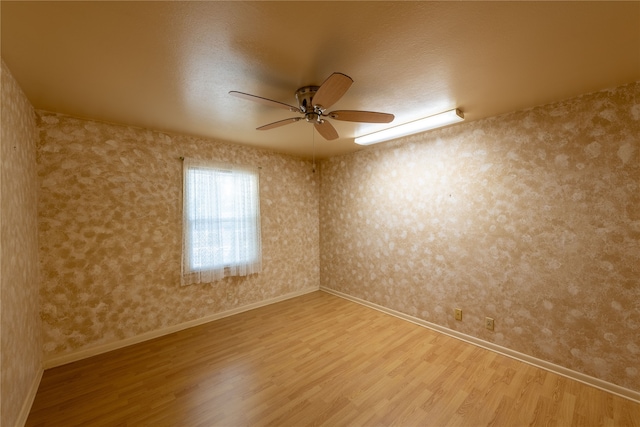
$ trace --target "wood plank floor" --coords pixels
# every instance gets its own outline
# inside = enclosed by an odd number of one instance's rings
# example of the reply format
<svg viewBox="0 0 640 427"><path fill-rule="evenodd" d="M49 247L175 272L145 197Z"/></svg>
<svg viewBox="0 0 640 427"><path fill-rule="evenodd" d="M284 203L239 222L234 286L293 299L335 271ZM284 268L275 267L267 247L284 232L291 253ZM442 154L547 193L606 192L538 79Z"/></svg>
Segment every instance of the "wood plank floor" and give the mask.
<svg viewBox="0 0 640 427"><path fill-rule="evenodd" d="M46 371L27 422L27 426L303 426L311 425L346 426L396 425L401 426L522 426L528 425L563 426L640 426L640 404L633 402L477 347L323 292L315 292L303 296Z"/></svg>

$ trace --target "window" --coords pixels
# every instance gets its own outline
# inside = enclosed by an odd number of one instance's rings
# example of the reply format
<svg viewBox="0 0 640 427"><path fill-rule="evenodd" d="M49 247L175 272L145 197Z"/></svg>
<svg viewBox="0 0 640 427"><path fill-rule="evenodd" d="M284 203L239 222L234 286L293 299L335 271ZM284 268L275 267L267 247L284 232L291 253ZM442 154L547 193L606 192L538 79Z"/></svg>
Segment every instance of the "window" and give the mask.
<svg viewBox="0 0 640 427"><path fill-rule="evenodd" d="M260 272L261 268L261 248L259 202L259 182L257 169L190 159L184 159L183 170L183 243L182 284L205 283L221 279L226 276L243 276Z"/></svg>

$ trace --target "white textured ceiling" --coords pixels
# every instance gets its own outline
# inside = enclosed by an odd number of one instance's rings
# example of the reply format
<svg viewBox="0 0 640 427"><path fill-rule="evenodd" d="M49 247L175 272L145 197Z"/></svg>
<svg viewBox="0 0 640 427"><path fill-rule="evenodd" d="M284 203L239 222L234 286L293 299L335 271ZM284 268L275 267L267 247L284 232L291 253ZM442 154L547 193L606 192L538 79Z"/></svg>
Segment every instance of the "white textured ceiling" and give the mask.
<svg viewBox="0 0 640 427"><path fill-rule="evenodd" d="M361 109L395 114L397 124L458 106L469 121L502 114L640 80L640 2L201 2L1 2L1 55L35 108L122 124L219 139L310 157L315 147L316 156L321 158L361 149L353 141L354 136L389 126L332 121L341 138L326 142L303 121L268 131L254 130L259 126L296 115L287 111L228 96L230 90L245 92L296 105L294 93L298 87L321 84L332 72L343 72L356 82L332 109Z"/></svg>

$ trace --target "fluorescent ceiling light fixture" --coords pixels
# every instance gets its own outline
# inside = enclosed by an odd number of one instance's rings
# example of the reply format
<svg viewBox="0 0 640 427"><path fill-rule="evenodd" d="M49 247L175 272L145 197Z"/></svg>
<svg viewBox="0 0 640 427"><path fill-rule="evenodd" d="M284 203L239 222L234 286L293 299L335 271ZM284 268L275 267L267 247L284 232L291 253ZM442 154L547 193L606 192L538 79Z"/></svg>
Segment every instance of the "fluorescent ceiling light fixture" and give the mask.
<svg viewBox="0 0 640 427"><path fill-rule="evenodd" d="M436 128L459 122L464 120L464 114L458 109L455 109L420 119L379 131L375 132L355 138L355 143L362 145L368 145L389 140L403 136L417 133Z"/></svg>

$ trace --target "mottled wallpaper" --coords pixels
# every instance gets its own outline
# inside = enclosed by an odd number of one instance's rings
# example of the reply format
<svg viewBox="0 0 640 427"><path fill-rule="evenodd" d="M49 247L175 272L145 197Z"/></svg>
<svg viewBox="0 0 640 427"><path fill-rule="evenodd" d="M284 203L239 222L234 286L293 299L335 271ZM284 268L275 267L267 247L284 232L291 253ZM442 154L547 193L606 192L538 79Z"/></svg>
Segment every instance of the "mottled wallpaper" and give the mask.
<svg viewBox="0 0 640 427"><path fill-rule="evenodd" d="M38 307L38 259L36 145L37 135L34 110L2 60L1 71L1 131L0 154L0 339L0 368L1 372L0 395L0 426L15 426L21 410L28 398L34 382L39 378L42 362L40 321Z"/></svg>
<svg viewBox="0 0 640 427"><path fill-rule="evenodd" d="M640 82L629 85L523 111L424 133L324 161L321 165L320 223L321 285L639 392L640 382ZM484 329L485 315L495 319L495 331ZM463 309L463 321L454 321L453 308Z"/></svg>
<svg viewBox="0 0 640 427"><path fill-rule="evenodd" d="M319 178L308 161L263 150L193 137L79 119L37 110L37 121L40 137L37 149L38 174L40 183L39 216L42 315L45 359L121 340L261 301L319 286ZM181 156L259 167L263 257L263 272L250 276L228 278L212 283L180 287L181 246L182 166Z"/></svg>

